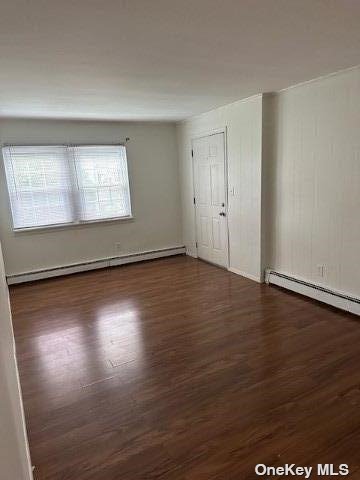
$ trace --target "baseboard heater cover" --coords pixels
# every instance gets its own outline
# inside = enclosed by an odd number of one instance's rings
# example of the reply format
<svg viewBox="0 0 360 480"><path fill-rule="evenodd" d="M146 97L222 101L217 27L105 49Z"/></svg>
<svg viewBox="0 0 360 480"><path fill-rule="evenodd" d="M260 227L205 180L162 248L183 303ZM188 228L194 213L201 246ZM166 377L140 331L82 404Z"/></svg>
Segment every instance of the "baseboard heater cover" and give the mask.
<svg viewBox="0 0 360 480"><path fill-rule="evenodd" d="M123 265L131 263L171 256L185 254L185 247L183 246L174 247L154 250L135 253L113 257L86 262L39 270L7 276L7 281L8 285L16 284L48 278L71 274L75 273L104 268Z"/></svg>
<svg viewBox="0 0 360 480"><path fill-rule="evenodd" d="M272 284L291 290L295 292L309 297L360 316L360 299L356 297L324 287L320 285L309 282L305 280L272 270L273 269L267 269L265 273L265 280L267 284Z"/></svg>

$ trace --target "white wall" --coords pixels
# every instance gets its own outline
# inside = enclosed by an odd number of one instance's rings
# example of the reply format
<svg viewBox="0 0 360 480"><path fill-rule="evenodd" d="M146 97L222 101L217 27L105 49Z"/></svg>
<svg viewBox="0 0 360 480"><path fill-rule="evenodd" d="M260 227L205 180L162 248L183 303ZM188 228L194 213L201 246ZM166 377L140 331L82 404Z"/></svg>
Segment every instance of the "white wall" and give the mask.
<svg viewBox="0 0 360 480"><path fill-rule="evenodd" d="M15 349L9 304L8 291L6 283L1 250L0 245L0 478L8 480L29 480L32 478L30 461L26 436L22 403L15 354Z"/></svg>
<svg viewBox="0 0 360 480"><path fill-rule="evenodd" d="M234 196L229 195L228 215L229 231L230 268L257 280L261 280L262 274L261 245L261 216L262 134L262 95L251 98L228 105L190 119L178 124L178 141L183 221L183 239L189 254L196 257L194 208L193 203L193 183L191 149L191 139L201 134L206 134L223 127L227 127L227 142L228 176L229 190L235 188Z"/></svg>
<svg viewBox="0 0 360 480"><path fill-rule="evenodd" d="M289 273L360 297L360 76L360 69L355 69L280 92L269 100L269 107L272 112L271 145L269 143L271 165L270 192L268 199L269 211L269 236L268 265L280 271ZM318 265L325 265L324 278L318 274Z"/></svg>
<svg viewBox="0 0 360 480"><path fill-rule="evenodd" d="M14 234L11 229L9 208L2 160L0 167L0 236L3 246L6 274L13 274L114 256L125 253L177 246L182 245L176 138L176 126L170 123L134 123L25 120L9 120L1 119L0 124L0 143L97 143L123 141L127 136L131 139L127 146L134 220L70 227L59 229ZM115 246L116 242L121 244L120 250Z"/></svg>

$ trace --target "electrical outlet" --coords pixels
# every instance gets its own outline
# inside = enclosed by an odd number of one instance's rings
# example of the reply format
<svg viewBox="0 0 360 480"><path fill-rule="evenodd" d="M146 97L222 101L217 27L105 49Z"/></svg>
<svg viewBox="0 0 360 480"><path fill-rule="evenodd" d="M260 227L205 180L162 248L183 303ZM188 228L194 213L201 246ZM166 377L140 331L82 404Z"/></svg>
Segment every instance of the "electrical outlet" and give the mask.
<svg viewBox="0 0 360 480"><path fill-rule="evenodd" d="M319 277L323 278L325 274L325 265L317 265L317 273Z"/></svg>
<svg viewBox="0 0 360 480"><path fill-rule="evenodd" d="M122 247L121 243L115 243L115 247L117 251L121 251Z"/></svg>

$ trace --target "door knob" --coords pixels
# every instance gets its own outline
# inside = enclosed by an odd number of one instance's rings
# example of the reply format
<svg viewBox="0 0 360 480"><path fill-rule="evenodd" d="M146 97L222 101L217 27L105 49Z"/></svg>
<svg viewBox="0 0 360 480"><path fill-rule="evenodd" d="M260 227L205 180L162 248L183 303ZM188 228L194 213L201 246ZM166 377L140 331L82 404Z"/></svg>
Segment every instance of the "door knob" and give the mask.
<svg viewBox="0 0 360 480"><path fill-rule="evenodd" d="M219 214L220 216L224 216L225 218L226 214L225 212L220 212Z"/></svg>

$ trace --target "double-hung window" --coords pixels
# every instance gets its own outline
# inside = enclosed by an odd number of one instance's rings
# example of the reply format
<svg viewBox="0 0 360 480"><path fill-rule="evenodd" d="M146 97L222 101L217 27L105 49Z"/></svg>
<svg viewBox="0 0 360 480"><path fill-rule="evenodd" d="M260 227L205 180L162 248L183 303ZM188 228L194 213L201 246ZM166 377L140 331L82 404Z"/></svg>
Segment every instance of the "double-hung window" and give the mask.
<svg viewBox="0 0 360 480"><path fill-rule="evenodd" d="M52 146L7 146L2 148L14 230L19 230L76 224L131 217L131 205L126 150L124 145L104 145Z"/></svg>

